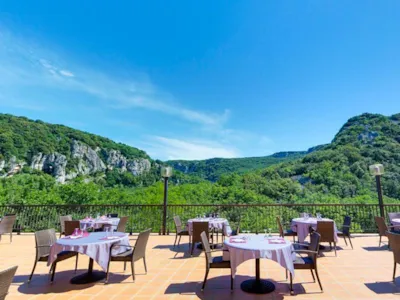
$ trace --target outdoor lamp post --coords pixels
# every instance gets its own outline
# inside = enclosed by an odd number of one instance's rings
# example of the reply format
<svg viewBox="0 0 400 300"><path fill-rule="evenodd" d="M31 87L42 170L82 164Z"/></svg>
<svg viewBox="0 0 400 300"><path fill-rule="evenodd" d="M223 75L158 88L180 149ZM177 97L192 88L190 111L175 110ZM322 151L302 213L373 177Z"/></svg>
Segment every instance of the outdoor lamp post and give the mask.
<svg viewBox="0 0 400 300"><path fill-rule="evenodd" d="M167 215L167 211L168 191L168 180L172 175L172 167L167 166L161 168L161 175L164 179L164 194L163 213L163 217L162 234L165 235L166 235Z"/></svg>
<svg viewBox="0 0 400 300"><path fill-rule="evenodd" d="M384 219L384 212L383 199L381 183L381 175L385 174L384 173L384 168L382 164L375 164L370 166L369 167L369 168L371 175L375 176L378 195L379 205L381 218L382 216Z"/></svg>

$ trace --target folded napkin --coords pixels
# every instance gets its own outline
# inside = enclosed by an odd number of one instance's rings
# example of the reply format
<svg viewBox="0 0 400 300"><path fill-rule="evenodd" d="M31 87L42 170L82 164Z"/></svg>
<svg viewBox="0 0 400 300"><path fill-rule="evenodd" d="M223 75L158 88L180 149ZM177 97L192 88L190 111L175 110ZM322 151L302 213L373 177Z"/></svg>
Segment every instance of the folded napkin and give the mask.
<svg viewBox="0 0 400 300"><path fill-rule="evenodd" d="M243 238L230 238L229 241L231 243L246 243L246 240Z"/></svg>
<svg viewBox="0 0 400 300"><path fill-rule="evenodd" d="M271 244L286 244L286 241L282 238L273 238L271 239L267 239L268 243Z"/></svg>

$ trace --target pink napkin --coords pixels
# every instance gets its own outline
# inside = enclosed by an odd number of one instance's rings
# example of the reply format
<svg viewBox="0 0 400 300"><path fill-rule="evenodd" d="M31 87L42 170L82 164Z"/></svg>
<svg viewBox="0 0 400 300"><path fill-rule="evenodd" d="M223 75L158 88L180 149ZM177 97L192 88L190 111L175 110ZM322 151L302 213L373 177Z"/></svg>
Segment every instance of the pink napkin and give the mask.
<svg viewBox="0 0 400 300"><path fill-rule="evenodd" d="M272 239L267 239L268 243L271 244L286 244L286 241L282 238L274 238Z"/></svg>
<svg viewBox="0 0 400 300"><path fill-rule="evenodd" d="M89 233L86 231L81 231L77 234L75 234L75 233L71 235L63 237L62 239L77 239L87 237L89 236Z"/></svg>

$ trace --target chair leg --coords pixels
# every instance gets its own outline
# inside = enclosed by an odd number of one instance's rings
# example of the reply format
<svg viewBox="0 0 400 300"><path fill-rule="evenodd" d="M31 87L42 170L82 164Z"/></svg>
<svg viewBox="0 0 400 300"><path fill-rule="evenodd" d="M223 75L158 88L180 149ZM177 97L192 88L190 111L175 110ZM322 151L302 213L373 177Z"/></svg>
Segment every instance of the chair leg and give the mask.
<svg viewBox="0 0 400 300"><path fill-rule="evenodd" d="M380 247L381 243L382 236L380 234L379 239L379 246L377 247Z"/></svg>
<svg viewBox="0 0 400 300"><path fill-rule="evenodd" d="M124 273L126 270L126 261L124 261Z"/></svg>
<svg viewBox="0 0 400 300"><path fill-rule="evenodd" d="M346 238L346 236L343 236L344 241L346 246L348 246Z"/></svg>
<svg viewBox="0 0 400 300"><path fill-rule="evenodd" d="M285 269L285 273L286 281L288 278L288 271L289 270Z"/></svg>
<svg viewBox="0 0 400 300"><path fill-rule="evenodd" d="M10 232L10 243L12 243L12 232Z"/></svg>
<svg viewBox="0 0 400 300"><path fill-rule="evenodd" d="M178 247L179 247L181 239L182 236L180 234L178 241Z"/></svg>
<svg viewBox="0 0 400 300"><path fill-rule="evenodd" d="M333 243L329 242L330 250L332 250L332 244Z"/></svg>
<svg viewBox="0 0 400 300"><path fill-rule="evenodd" d="M351 241L351 237L349 234L348 238L352 249L353 249L353 246Z"/></svg>
<svg viewBox="0 0 400 300"><path fill-rule="evenodd" d="M232 269L231 267L231 291L233 291L234 287L234 279Z"/></svg>
<svg viewBox="0 0 400 300"><path fill-rule="evenodd" d="M78 259L79 255L78 252L76 256L75 269L75 275L77 273Z"/></svg>
<svg viewBox="0 0 400 300"><path fill-rule="evenodd" d="M315 277L313 273L313 271L314 270L310 269L313 280L314 284L315 282Z"/></svg>
<svg viewBox="0 0 400 300"><path fill-rule="evenodd" d="M145 256L144 255L143 260L145 272L147 275L147 268Z"/></svg>
<svg viewBox="0 0 400 300"><path fill-rule="evenodd" d="M135 282L135 278L134 263L132 259L131 264L131 270L132 274L133 282Z"/></svg>
<svg viewBox="0 0 400 300"><path fill-rule="evenodd" d="M175 248L178 236L178 234L176 234L174 243L173 248Z"/></svg>
<svg viewBox="0 0 400 300"><path fill-rule="evenodd" d="M51 279L51 283L53 283L55 274L56 266L57 263L54 263L53 265L53 269Z"/></svg>
<svg viewBox="0 0 400 300"><path fill-rule="evenodd" d="M335 256L337 256L336 242L334 242L334 246Z"/></svg>
<svg viewBox="0 0 400 300"><path fill-rule="evenodd" d="M37 263L37 259L35 259L34 265L32 271L28 280L28 284L30 282L33 276Z"/></svg>
<svg viewBox="0 0 400 300"><path fill-rule="evenodd" d="M393 278L393 282L395 282L396 268L397 264L395 260L394 265Z"/></svg>
<svg viewBox="0 0 400 300"><path fill-rule="evenodd" d="M193 253L195 243L192 241L191 250L190 254L191 254L192 257Z"/></svg>
<svg viewBox="0 0 400 300"><path fill-rule="evenodd" d="M111 259L110 261L109 259L108 263L106 275L105 284L107 284L109 279L109 272Z"/></svg>
<svg viewBox="0 0 400 300"><path fill-rule="evenodd" d="M289 273L290 279L290 293L293 294L294 293L293 288L293 280L292 273Z"/></svg>
<svg viewBox="0 0 400 300"><path fill-rule="evenodd" d="M201 290L203 291L205 287L209 271L209 267L207 267L206 271L205 276Z"/></svg>
<svg viewBox="0 0 400 300"><path fill-rule="evenodd" d="M317 268L315 268L315 272L320 288L322 292L323 290L320 280L318 273Z"/></svg>

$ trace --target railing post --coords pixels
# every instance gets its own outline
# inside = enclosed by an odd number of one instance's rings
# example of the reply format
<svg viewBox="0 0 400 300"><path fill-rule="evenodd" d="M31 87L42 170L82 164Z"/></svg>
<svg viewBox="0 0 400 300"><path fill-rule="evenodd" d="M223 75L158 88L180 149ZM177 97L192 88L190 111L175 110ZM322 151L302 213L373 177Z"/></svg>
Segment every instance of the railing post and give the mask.
<svg viewBox="0 0 400 300"><path fill-rule="evenodd" d="M168 198L167 200L168 194L168 177L164 177L164 194L163 211L163 218L162 223L163 221L162 231L162 235L166 235L167 219L167 204Z"/></svg>

